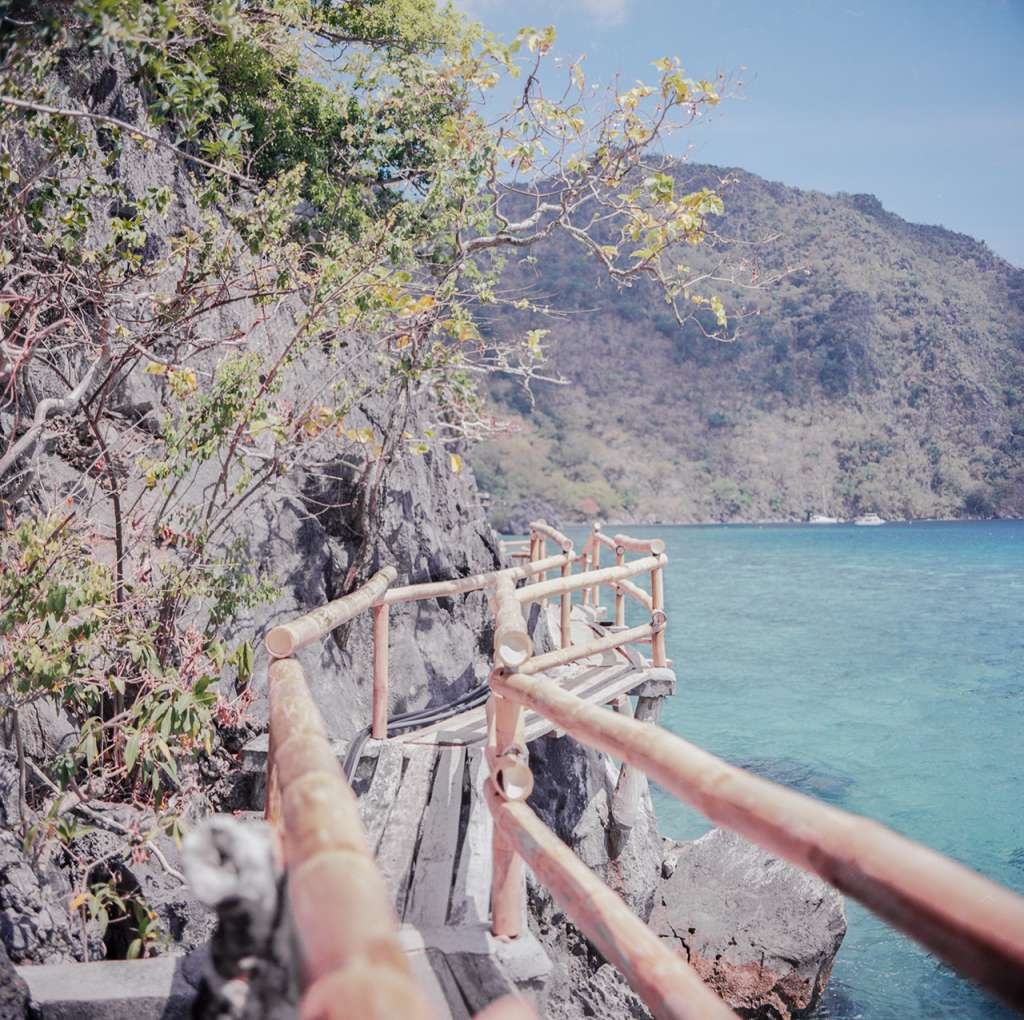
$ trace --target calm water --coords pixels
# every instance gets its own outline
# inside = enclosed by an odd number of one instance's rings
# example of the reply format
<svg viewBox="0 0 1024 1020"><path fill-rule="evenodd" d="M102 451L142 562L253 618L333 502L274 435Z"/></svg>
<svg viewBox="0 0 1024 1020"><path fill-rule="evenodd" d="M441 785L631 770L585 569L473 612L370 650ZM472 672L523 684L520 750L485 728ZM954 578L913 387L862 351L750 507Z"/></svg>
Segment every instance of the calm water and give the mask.
<svg viewBox="0 0 1024 1020"><path fill-rule="evenodd" d="M635 527L630 532L665 539L671 563L666 579L669 654L674 660L681 686L662 720L668 728L725 759L852 811L869 815L1024 893L1024 549L1024 522L896 524L873 528L838 526ZM853 903L848 903L849 930L839 954L826 1000L816 1016L823 1020L944 1018L1000 1020L1014 1016ZM691 839L709 828L702 818L659 792L656 802L663 833Z"/></svg>

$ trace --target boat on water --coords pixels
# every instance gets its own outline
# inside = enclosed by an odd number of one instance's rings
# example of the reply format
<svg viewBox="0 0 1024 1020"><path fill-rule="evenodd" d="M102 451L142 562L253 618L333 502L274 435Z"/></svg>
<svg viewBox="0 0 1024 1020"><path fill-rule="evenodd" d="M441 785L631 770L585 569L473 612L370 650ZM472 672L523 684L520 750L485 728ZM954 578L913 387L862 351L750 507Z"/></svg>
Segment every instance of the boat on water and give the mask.
<svg viewBox="0 0 1024 1020"><path fill-rule="evenodd" d="M876 513L868 513L856 517L853 523L860 526L877 526L887 523Z"/></svg>
<svg viewBox="0 0 1024 1020"><path fill-rule="evenodd" d="M808 523L813 524L836 524L841 522L838 518L820 514L811 514L808 519Z"/></svg>

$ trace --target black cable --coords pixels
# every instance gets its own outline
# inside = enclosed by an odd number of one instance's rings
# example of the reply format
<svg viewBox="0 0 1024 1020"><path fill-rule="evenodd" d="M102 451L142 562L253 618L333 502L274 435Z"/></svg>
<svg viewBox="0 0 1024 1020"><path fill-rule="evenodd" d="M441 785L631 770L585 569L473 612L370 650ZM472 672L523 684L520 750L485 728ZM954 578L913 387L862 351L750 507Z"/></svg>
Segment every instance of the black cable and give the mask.
<svg viewBox="0 0 1024 1020"><path fill-rule="evenodd" d="M449 703L432 707L394 715L389 719L387 733L389 737L396 736L405 730L427 726L458 714L463 711L478 707L486 701L490 693L489 685L485 683L471 689ZM346 755L343 765L345 776L350 780L361 758L363 749L371 734L371 728L367 727L357 733L352 742Z"/></svg>

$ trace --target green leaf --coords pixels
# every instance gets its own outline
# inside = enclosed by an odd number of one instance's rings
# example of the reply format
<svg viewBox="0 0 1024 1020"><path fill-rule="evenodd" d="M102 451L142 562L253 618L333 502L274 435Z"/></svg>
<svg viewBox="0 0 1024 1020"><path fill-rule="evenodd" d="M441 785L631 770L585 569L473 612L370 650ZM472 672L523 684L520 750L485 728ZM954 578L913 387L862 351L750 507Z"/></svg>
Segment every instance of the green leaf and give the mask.
<svg viewBox="0 0 1024 1020"><path fill-rule="evenodd" d="M125 753L125 764L129 771L133 769L137 759L140 746L141 735L138 731L134 731L129 737L126 744Z"/></svg>

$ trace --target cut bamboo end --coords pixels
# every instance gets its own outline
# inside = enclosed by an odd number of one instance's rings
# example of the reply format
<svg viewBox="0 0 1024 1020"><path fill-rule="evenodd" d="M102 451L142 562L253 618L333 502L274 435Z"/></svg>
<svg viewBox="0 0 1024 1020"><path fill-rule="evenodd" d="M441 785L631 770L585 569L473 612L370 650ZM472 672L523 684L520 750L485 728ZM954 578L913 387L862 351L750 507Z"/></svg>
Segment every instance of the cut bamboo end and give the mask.
<svg viewBox="0 0 1024 1020"><path fill-rule="evenodd" d="M526 662L532 656L532 641L524 629L502 629L497 631L495 635L495 656L501 665L511 668L516 668Z"/></svg>
<svg viewBox="0 0 1024 1020"><path fill-rule="evenodd" d="M665 551L665 541L658 539L638 539L625 535L614 535L614 544L626 551L656 555L662 555Z"/></svg>
<svg viewBox="0 0 1024 1020"><path fill-rule="evenodd" d="M269 654L275 658L290 658L295 650L295 643L287 626L279 626L271 630L266 637L265 642Z"/></svg>

